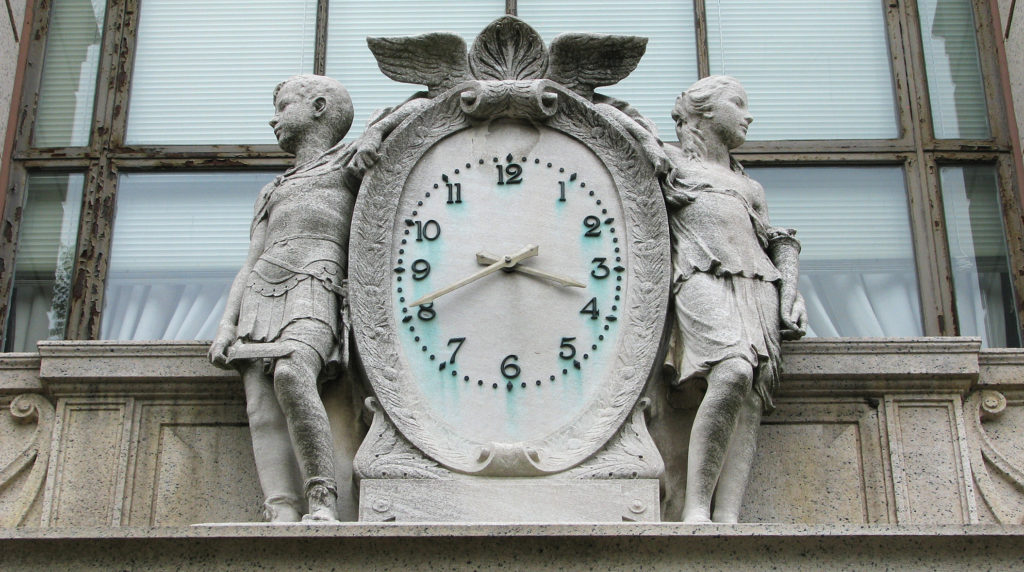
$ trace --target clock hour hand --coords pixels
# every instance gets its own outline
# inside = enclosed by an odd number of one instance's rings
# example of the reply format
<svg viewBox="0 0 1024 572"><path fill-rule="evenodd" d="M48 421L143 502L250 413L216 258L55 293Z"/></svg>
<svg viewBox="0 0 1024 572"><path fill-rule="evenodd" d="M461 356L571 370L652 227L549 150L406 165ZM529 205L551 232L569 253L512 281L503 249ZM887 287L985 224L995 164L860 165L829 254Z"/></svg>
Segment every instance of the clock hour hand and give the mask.
<svg viewBox="0 0 1024 572"><path fill-rule="evenodd" d="M562 286L584 288L585 285L573 279L541 270L527 266L518 264L510 268L512 270L538 277L547 279L555 282ZM479 264L484 265L489 265L494 263L500 259L492 254L483 251L477 253L476 257Z"/></svg>
<svg viewBox="0 0 1024 572"><path fill-rule="evenodd" d="M417 306L428 303L444 295L469 284L501 269L514 267L523 260L537 255L539 251L539 246L530 244L516 252L502 257L483 269L454 283L424 296L409 304L409 307Z"/></svg>

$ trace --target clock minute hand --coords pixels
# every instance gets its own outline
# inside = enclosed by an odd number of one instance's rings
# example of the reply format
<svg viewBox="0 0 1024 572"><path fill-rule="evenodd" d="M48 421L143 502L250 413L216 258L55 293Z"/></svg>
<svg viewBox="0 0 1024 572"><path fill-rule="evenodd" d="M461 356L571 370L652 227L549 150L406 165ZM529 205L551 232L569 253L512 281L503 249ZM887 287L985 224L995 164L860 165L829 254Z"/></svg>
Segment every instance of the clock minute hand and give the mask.
<svg viewBox="0 0 1024 572"><path fill-rule="evenodd" d="M469 284L501 269L514 267L521 261L527 258L535 256L539 253L539 246L530 244L515 253L503 256L487 267L469 276L438 290L424 296L409 304L409 307L417 306L428 303L444 295Z"/></svg>
<svg viewBox="0 0 1024 572"><path fill-rule="evenodd" d="M572 287L585 288L585 285L573 279L524 265L517 264L510 269L516 271L526 274L547 279L555 282L563 286ZM484 251L477 253L477 260L479 264L486 265L492 264L500 259L494 255Z"/></svg>

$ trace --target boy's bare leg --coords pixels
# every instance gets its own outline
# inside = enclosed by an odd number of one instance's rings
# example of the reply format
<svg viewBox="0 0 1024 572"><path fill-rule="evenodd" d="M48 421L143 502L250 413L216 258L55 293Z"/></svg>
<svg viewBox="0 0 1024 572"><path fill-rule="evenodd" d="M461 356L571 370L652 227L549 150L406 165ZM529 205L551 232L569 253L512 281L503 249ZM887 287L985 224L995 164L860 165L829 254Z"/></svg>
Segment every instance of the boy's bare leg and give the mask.
<svg viewBox="0 0 1024 572"><path fill-rule="evenodd" d="M335 480L334 450L330 427L326 412L317 390L316 381L322 366L320 356L311 349L296 342L296 350L289 356L278 359L274 371L274 389L287 422L288 430L305 482L304 491L308 505L308 513L302 520L323 521L337 521L337 488Z"/></svg>
<svg viewBox="0 0 1024 572"><path fill-rule="evenodd" d="M708 389L698 409L691 432L688 454L687 478L683 514L683 521L689 523L711 523L711 501L721 473L727 449L736 425L737 417L745 396L750 391L753 373L753 367L741 358L729 358L713 366L707 377Z"/></svg>
<svg viewBox="0 0 1024 572"><path fill-rule="evenodd" d="M737 523L743 498L748 481L756 448L756 442L762 414L762 404L760 396L752 388L744 399L737 417L736 425L731 438L714 496L714 510L713 521L719 523Z"/></svg>
<svg viewBox="0 0 1024 572"><path fill-rule="evenodd" d="M278 403L271 377L263 371L262 363L258 360L246 367L242 374L245 391L250 430L258 476L265 499L265 516L269 522L298 522L303 513L302 482L284 415Z"/></svg>

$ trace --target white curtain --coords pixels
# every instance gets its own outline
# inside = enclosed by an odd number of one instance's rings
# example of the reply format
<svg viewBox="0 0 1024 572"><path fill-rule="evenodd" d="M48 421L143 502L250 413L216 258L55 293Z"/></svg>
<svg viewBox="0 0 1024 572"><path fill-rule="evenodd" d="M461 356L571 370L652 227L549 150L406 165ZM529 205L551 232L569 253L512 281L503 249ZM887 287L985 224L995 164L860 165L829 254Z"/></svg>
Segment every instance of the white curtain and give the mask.
<svg viewBox="0 0 1024 572"><path fill-rule="evenodd" d="M120 176L111 255L105 292L101 334L102 339L145 340L159 339L176 340L209 339L215 334L231 283L246 257L253 205L258 191L276 175L265 172L193 172L189 173L127 173Z"/></svg>
<svg viewBox="0 0 1024 572"><path fill-rule="evenodd" d="M736 76L747 89L754 121L749 136L752 140L857 139L884 139L898 137L897 118L883 2L875 0L706 0L711 73Z"/></svg>
<svg viewBox="0 0 1024 572"><path fill-rule="evenodd" d="M772 225L797 229L802 247L800 288L808 307L810 336L831 337L886 337L923 335L920 301L913 252L904 177L901 167L774 167L748 169L748 174L765 186Z"/></svg>

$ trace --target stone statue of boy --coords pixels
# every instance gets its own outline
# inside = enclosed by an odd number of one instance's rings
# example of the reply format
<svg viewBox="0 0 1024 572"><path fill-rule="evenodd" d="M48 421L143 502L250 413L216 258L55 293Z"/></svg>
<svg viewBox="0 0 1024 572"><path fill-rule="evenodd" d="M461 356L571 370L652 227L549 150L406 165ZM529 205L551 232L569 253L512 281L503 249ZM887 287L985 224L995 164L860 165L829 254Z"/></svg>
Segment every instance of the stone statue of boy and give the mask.
<svg viewBox="0 0 1024 572"><path fill-rule="evenodd" d="M274 91L275 114L269 122L282 149L295 155L295 165L262 189L255 203L248 257L232 285L223 317L208 356L216 366L237 368L242 376L258 475L265 498L265 516L270 522L337 521L337 489L331 428L319 392L320 384L346 364L346 324L342 323L349 229L360 172L339 163L337 155L348 147L337 145L352 124L353 107L346 89L337 81L324 76L301 75L284 80Z"/></svg>

